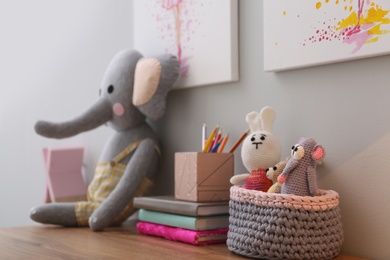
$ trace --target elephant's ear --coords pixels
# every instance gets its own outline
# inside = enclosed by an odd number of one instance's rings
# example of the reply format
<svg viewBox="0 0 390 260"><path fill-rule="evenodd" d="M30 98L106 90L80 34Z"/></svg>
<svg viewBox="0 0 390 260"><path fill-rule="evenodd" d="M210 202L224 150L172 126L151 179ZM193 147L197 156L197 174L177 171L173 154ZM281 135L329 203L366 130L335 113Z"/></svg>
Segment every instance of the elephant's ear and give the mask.
<svg viewBox="0 0 390 260"><path fill-rule="evenodd" d="M166 97L168 93L172 88L179 76L179 64L175 56L171 55L164 55L158 58L148 58L138 61L135 72L133 96L133 104L147 117L153 120L159 119L165 113Z"/></svg>
<svg viewBox="0 0 390 260"><path fill-rule="evenodd" d="M144 59L137 62L134 79L133 102L133 105L138 106L142 105L148 102L152 97L156 93L160 78L161 74L161 66L160 62L156 59L152 58Z"/></svg>

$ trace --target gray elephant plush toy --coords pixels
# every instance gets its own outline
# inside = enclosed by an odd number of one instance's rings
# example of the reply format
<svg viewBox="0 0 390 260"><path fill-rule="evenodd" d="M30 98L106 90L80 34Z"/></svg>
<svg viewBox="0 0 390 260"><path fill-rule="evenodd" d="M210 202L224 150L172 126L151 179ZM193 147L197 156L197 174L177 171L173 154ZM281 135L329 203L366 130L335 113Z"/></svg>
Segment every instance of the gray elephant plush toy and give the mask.
<svg viewBox="0 0 390 260"><path fill-rule="evenodd" d="M88 201L81 201L73 203L52 203L32 208L30 212L31 219L41 223L68 226L88 226L96 232L109 226L119 224L128 218L135 210L132 205L133 198L145 194L151 190L158 167L160 152L157 136L146 122L146 118L156 120L160 118L165 111L166 97L179 76L179 65L176 57L169 55L164 55L154 58L145 58L137 51L126 49L114 56L105 73L100 90L100 96L96 103L87 111L70 121L59 123L40 121L35 124L35 131L40 135L51 138L66 138L95 128L106 123L110 127L115 130L106 143L99 160L94 177L88 188Z"/></svg>
<svg viewBox="0 0 390 260"><path fill-rule="evenodd" d="M325 157L325 151L323 147L317 144L313 138L300 138L296 145L292 146L291 155L291 159L287 163L283 171L278 178L278 182L282 184L281 193L284 194L291 194L301 196L315 196L317 191L316 170L317 162L321 160Z"/></svg>

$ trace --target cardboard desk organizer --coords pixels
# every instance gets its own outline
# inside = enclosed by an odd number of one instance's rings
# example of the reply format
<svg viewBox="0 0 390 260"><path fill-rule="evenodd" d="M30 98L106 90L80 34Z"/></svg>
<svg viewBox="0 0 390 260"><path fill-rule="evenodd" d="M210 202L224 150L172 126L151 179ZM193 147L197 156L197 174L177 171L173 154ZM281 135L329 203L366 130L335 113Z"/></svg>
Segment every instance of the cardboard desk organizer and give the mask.
<svg viewBox="0 0 390 260"><path fill-rule="evenodd" d="M222 201L229 201L230 195L230 179L233 175L234 171L234 158L233 153L210 153L188 152L175 153L175 199L197 202Z"/></svg>

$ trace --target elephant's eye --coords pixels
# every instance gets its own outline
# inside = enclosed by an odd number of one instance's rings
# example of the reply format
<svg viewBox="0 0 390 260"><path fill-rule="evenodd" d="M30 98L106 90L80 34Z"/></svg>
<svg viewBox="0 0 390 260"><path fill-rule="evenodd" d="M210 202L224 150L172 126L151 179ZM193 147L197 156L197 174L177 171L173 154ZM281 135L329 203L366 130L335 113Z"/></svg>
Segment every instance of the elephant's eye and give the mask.
<svg viewBox="0 0 390 260"><path fill-rule="evenodd" d="M114 90L114 89L113 85L110 85L107 90L110 95Z"/></svg>

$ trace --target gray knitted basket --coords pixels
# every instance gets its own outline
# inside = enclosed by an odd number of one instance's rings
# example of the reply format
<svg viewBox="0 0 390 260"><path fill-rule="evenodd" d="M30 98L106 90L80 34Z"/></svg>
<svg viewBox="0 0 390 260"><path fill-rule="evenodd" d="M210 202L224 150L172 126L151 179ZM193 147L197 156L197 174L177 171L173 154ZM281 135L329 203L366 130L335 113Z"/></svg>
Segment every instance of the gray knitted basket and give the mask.
<svg viewBox="0 0 390 260"><path fill-rule="evenodd" d="M229 215L229 229L227 243L229 250L238 254L254 258L277 259L331 259L337 256L340 252L343 240L343 233L339 203L339 197L337 192L329 190L318 190L316 197L283 194L267 193L259 191L250 190L234 185L230 190Z"/></svg>

